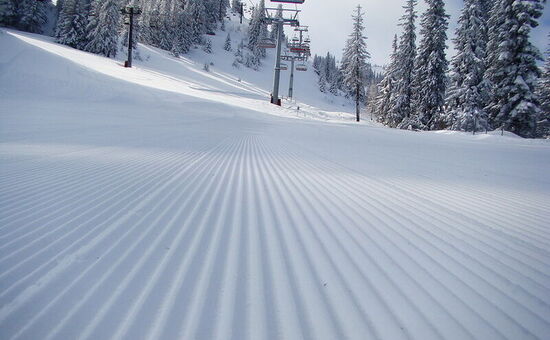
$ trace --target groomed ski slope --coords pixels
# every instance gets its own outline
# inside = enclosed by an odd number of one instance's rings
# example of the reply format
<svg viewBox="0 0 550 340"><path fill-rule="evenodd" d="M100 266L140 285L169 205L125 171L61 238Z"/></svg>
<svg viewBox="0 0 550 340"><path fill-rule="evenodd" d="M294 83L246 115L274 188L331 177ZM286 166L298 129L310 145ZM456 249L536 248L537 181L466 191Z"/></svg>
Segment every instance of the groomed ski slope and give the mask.
<svg viewBox="0 0 550 340"><path fill-rule="evenodd" d="M177 60L160 51L142 46L143 61L131 70L120 67L121 62L77 51L51 42L48 38L2 29L0 36L0 339L328 339L549 339L550 323L550 143L494 134L473 136L460 133L417 133L349 122L353 118L318 97L323 110L314 108L315 91L303 95L309 102L277 108L265 103L271 70L261 73L267 80L237 80L229 72L203 72L201 64L188 57Z"/></svg>

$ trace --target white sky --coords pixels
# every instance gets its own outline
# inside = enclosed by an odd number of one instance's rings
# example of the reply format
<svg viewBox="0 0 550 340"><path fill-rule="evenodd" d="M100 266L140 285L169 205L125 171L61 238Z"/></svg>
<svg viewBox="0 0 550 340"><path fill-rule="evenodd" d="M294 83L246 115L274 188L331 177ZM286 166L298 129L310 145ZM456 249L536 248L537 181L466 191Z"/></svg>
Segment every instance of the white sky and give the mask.
<svg viewBox="0 0 550 340"><path fill-rule="evenodd" d="M393 37L398 31L398 21L403 12L402 5L406 4L404 0L306 0L304 4L297 7L302 10L301 17L301 24L309 25L313 53L323 55L328 51L340 58L343 47L352 28L351 15L357 5L361 5L366 13L365 22L368 49L371 55L371 62L375 64L386 64L390 54ZM548 40L547 36L550 30L550 4L547 4L543 16L539 21L541 25L532 33L532 41L544 52L547 48ZM463 2L462 0L448 0L446 4L447 13L451 15L450 26L448 33L449 38L452 38ZM419 15L425 10L425 1L419 0L418 10ZM276 7L277 3L266 0L266 7ZM242 0L249 4L257 0ZM449 39L448 45L452 47L452 43ZM417 21L417 35L418 31L419 21ZM294 7L294 5L287 5L287 7ZM448 52L453 53L451 48Z"/></svg>

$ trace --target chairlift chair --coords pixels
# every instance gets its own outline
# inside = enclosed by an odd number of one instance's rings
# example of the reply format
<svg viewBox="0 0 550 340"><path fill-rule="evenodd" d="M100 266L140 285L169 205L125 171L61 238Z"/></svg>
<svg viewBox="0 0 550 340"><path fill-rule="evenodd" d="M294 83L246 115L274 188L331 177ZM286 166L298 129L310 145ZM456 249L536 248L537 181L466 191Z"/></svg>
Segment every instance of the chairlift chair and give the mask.
<svg viewBox="0 0 550 340"><path fill-rule="evenodd" d="M288 65L285 63L281 63L280 66L280 70L288 70Z"/></svg>
<svg viewBox="0 0 550 340"><path fill-rule="evenodd" d="M305 53L309 52L309 47L305 46L303 46L297 45L299 46L294 46L290 48L290 51L294 53Z"/></svg>
<svg viewBox="0 0 550 340"><path fill-rule="evenodd" d="M306 64L304 63L298 63L296 66L296 70L299 71L307 71L308 69Z"/></svg>
<svg viewBox="0 0 550 340"><path fill-rule="evenodd" d="M258 46L262 48L276 48L276 43L274 39L266 38L262 38L264 39L261 39Z"/></svg>

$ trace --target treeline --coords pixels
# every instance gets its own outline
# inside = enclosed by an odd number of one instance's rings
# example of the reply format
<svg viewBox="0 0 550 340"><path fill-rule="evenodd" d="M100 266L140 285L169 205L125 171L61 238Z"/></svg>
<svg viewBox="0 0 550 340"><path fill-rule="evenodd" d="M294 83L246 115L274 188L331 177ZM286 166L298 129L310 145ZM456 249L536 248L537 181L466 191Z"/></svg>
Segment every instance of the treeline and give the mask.
<svg viewBox="0 0 550 340"><path fill-rule="evenodd" d="M14 27L20 30L41 34L44 33L44 28L50 17L55 18L55 7L51 0L44 0L40 1L34 0L0 0L0 26Z"/></svg>
<svg viewBox="0 0 550 340"><path fill-rule="evenodd" d="M318 76L318 86L320 91L326 93L330 93L337 96L349 96L350 90L345 88L344 81L344 74L340 64L337 60L335 56L328 52L326 56L321 56L315 55L313 59L313 67L314 71ZM366 89L367 102L370 97L375 98L375 96L369 96L369 93L376 93L377 86L383 78L383 74L374 71L371 65L367 63L363 76Z"/></svg>
<svg viewBox="0 0 550 340"><path fill-rule="evenodd" d="M59 16L55 34L57 42L79 49L111 57L116 55L119 37L122 36L123 40L127 36L128 16L121 14L121 9L126 6L141 7L141 14L135 16L135 40L169 51L176 55L188 52L191 47L197 45L209 45L209 40L204 36L216 30L219 24L223 23L229 4L229 0L118 0L58 0Z"/></svg>
<svg viewBox="0 0 550 340"><path fill-rule="evenodd" d="M57 42L82 50L114 58L121 43L127 46L128 28L128 15L124 15L120 12L125 6L141 7L141 14L134 16L134 38L133 45L140 42L169 51L176 56L186 53L193 47L200 47L208 53L212 52L212 43L208 37L219 29L224 30L229 9L239 15L242 8L240 0L163 0L58 0L55 7L51 1L25 0L0 0L0 24L35 33L43 33L43 27L49 19L55 27L54 34ZM250 10L249 26L245 40L238 42L235 49L235 66L242 64L248 67L257 68L261 65L261 59L266 56L266 50L259 46L261 39L276 34L265 24L265 0L261 0L258 5ZM234 50L229 33L224 48L228 50Z"/></svg>
<svg viewBox="0 0 550 340"><path fill-rule="evenodd" d="M416 47L416 0L406 0L405 13L401 19L402 34L395 38L391 57L383 80L380 85L375 111L379 121L390 127L406 129L432 130L447 129L466 131L481 131L501 129L526 137L546 137L550 134L549 91L550 62L548 60L542 73L536 62L543 57L529 40L530 30L538 25L537 20L542 14L544 0L465 0L455 35L454 42L457 53L449 63L446 58L448 16L445 11L443 0L427 0L428 8L420 20L420 42Z"/></svg>

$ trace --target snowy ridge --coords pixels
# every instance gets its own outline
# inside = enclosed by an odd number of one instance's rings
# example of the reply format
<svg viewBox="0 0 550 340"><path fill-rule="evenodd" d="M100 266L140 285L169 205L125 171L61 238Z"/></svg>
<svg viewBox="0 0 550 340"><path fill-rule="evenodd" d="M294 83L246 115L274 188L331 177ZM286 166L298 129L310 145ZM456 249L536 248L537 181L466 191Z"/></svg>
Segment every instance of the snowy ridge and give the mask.
<svg viewBox="0 0 550 340"><path fill-rule="evenodd" d="M337 107L315 108L311 102L298 112L264 104L266 89L241 81L229 72L202 73L199 67L185 67L193 58L176 60L152 49L150 59L129 72L113 61L63 47L28 34L10 31L0 36L2 71L0 75L0 269L0 339L545 339L550 333L550 147L548 143L507 137L408 132L348 123L329 123L299 117L304 112L336 112L328 118L338 120ZM49 70L15 60L18 53L46 62ZM68 84L64 72L72 77Z"/></svg>

